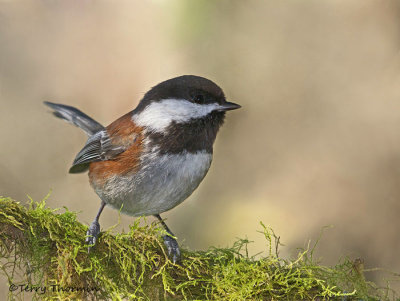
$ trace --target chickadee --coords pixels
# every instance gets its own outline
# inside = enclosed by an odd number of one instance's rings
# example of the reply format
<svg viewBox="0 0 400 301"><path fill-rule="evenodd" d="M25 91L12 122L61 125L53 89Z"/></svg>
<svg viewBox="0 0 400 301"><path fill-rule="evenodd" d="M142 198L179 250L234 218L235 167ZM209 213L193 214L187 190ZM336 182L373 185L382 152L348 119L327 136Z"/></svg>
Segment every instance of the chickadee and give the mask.
<svg viewBox="0 0 400 301"><path fill-rule="evenodd" d="M191 75L184 75L160 83L147 92L136 108L105 127L74 107L48 102L43 102L54 110L54 115L82 129L89 137L84 147L77 155L69 171L71 173L81 173L88 170L90 184L101 199L101 206L87 233L86 241L89 245L89 249L94 246L100 232L99 217L105 206L108 205L126 214L133 216L144 216L153 215L159 220L169 235L163 237L169 255L174 263L180 259L180 250L173 234L161 218L160 214L173 208L190 196L206 175L212 160L213 146L218 130L223 123L226 111L241 108L238 104L227 102L221 88L213 82L205 78Z"/></svg>

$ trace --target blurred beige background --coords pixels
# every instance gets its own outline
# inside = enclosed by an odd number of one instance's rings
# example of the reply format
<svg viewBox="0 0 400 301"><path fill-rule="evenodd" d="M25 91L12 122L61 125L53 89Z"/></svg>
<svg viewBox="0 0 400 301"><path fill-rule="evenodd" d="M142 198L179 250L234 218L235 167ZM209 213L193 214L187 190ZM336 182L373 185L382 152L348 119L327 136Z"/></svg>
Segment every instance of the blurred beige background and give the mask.
<svg viewBox="0 0 400 301"><path fill-rule="evenodd" d="M134 108L147 89L163 80L183 74L201 75L216 81L224 90L229 99L242 105L243 109L229 114L216 142L213 166L198 190L183 204L163 215L182 244L193 249L206 249L210 246L229 246L239 237L253 240L250 250L254 254L265 249L265 241L260 233L260 220L272 227L285 245L280 254L287 257L317 238L322 227L329 225L335 226L326 231L316 251L324 264L334 264L343 256L364 258L366 268L379 267L400 272L399 250L400 246L400 2L387 0L295 1L164 1L0 1L0 194L25 202L28 195L39 201L52 189L48 205L55 208L65 206L80 213L79 220L89 225L97 212L100 201L88 184L87 174L69 175L68 169L75 155L85 143L85 133L51 116L41 101L48 100L76 106L105 125ZM116 211L106 209L100 220L103 229L113 226L119 217ZM119 231L126 228L133 219L123 215ZM370 279L381 279L375 274L369 274Z"/></svg>

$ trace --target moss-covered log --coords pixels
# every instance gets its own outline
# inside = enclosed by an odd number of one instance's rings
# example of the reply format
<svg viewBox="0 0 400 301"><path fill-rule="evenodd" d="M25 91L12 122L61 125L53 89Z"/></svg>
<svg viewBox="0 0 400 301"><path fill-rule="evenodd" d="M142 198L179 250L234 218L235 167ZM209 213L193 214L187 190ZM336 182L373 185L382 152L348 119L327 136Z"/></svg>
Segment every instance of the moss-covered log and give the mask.
<svg viewBox="0 0 400 301"><path fill-rule="evenodd" d="M160 236L164 234L157 223L143 225L138 220L131 226L129 232L114 235L108 231L102 232L94 249L89 255L84 240L87 227L76 220L76 213L67 210L51 209L46 206L44 201L38 203L32 202L28 208L9 198L0 198L0 261L2 273L8 278L10 289L10 299L18 298L57 299L67 300L86 299L128 299L159 300L177 299L200 300L310 300L327 299L352 300L396 300L395 294L387 288L378 288L375 284L365 281L361 262L346 260L333 267L320 266L313 261L311 250L300 251L297 257L292 260L281 259L277 254L278 242L272 230L263 226L264 235L268 245L266 257L258 258L248 256L246 250L248 241L240 240L228 249L212 248L205 252L183 250L183 261L178 266L169 261Z"/></svg>

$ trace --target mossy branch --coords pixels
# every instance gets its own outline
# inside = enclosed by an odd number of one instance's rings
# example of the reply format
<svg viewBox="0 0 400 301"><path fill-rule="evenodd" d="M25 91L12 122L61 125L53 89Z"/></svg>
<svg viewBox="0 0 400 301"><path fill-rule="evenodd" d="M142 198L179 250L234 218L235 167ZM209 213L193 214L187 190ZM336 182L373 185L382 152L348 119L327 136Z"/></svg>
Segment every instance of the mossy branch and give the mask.
<svg viewBox="0 0 400 301"><path fill-rule="evenodd" d="M367 300L395 300L395 294L387 288L379 289L376 285L365 280L361 262L346 260L334 267L327 267L316 264L312 258L312 250L302 250L294 260L284 260L277 255L279 240L270 228L263 226L263 232L268 244L267 257L257 258L248 255L247 248L248 240L239 240L230 249L212 248L205 252L183 250L183 262L178 266L169 261L161 239L162 231L156 223L143 226L136 220L128 233L113 234L108 231L102 232L94 251L88 254L84 239L88 227L76 221L76 214L65 208L64 212L46 207L45 201L31 203L28 208L9 198L0 198L0 266L3 274L8 278L10 288L9 299L22 298L51 299L71 300L82 299L131 299L156 300L177 299L200 300L310 300L314 299Z"/></svg>

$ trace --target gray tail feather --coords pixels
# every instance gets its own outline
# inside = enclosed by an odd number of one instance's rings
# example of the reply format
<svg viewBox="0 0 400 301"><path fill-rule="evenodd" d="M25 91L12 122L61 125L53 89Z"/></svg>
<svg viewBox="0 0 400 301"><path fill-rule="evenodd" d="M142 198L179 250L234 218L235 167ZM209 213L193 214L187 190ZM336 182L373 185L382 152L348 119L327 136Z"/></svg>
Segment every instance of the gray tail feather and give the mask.
<svg viewBox="0 0 400 301"><path fill-rule="evenodd" d="M44 101L44 104L48 106L54 110L53 114L57 117L62 119L82 129L89 136L91 136L97 132L103 130L104 128L102 125L90 117L74 107L50 102Z"/></svg>

